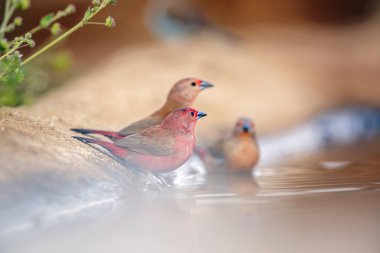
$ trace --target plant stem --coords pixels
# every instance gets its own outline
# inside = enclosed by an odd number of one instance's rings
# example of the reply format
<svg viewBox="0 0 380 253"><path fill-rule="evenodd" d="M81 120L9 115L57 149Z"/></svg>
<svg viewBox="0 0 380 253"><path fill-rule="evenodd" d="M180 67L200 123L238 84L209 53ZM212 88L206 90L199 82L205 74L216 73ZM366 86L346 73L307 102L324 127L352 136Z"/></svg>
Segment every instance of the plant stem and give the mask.
<svg viewBox="0 0 380 253"><path fill-rule="evenodd" d="M5 33L5 28L7 24L7 21L6 23L9 8L10 0L6 0L5 4L4 9L3 19L0 27L0 39L4 38L3 37L4 31Z"/></svg>
<svg viewBox="0 0 380 253"><path fill-rule="evenodd" d="M2 60L9 55L14 52L18 49L20 48L21 44L16 46L15 46L10 50L5 53L5 54L0 57L0 60Z"/></svg>
<svg viewBox="0 0 380 253"><path fill-rule="evenodd" d="M74 26L66 32L48 44L35 53L30 56L21 63L21 67L22 66L26 64L40 55L58 43L63 40L78 29L82 28L82 21Z"/></svg>
<svg viewBox="0 0 380 253"><path fill-rule="evenodd" d="M0 27L0 38L1 40L4 36L7 25L12 15L15 10L16 6L11 4L11 0L6 0L4 11L4 15L2 23Z"/></svg>
<svg viewBox="0 0 380 253"><path fill-rule="evenodd" d="M81 28L86 24L87 24L89 20L93 18L99 12L104 8L107 6L108 2L107 0L104 0L97 10L86 18L87 19L84 18L77 24L60 36L35 53L30 56L21 63L21 66L25 65L52 47L70 35L74 32Z"/></svg>
<svg viewBox="0 0 380 253"><path fill-rule="evenodd" d="M37 26L33 28L24 34L24 35L28 33L32 34L32 35L39 31L43 29L41 26ZM9 46L13 46L15 44L15 40L11 40L13 41L9 42Z"/></svg>
<svg viewBox="0 0 380 253"><path fill-rule="evenodd" d="M43 29L48 29L51 25L52 24L58 20L70 14L64 14L63 15L64 11L60 11L58 12L57 12L50 22L49 27L47 27L45 28L40 25L36 26L24 34L28 33L32 34L32 35L38 32ZM15 42L15 40L12 40L9 44L11 47Z"/></svg>
<svg viewBox="0 0 380 253"><path fill-rule="evenodd" d="M87 24L94 25L103 25L104 27L105 23L101 22L87 22Z"/></svg>

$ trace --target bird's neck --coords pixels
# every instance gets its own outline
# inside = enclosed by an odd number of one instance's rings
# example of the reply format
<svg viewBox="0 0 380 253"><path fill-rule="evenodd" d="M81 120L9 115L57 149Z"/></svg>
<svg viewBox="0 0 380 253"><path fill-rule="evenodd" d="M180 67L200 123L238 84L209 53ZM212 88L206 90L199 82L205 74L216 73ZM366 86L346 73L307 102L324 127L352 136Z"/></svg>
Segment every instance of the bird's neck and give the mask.
<svg viewBox="0 0 380 253"><path fill-rule="evenodd" d="M176 101L172 100L167 100L165 104L158 110L151 115L153 116L157 116L165 118L168 115L175 110L184 106L182 105Z"/></svg>
<svg viewBox="0 0 380 253"><path fill-rule="evenodd" d="M251 132L242 132L240 133L233 133L233 137L236 137L242 139L255 139L256 137L255 133Z"/></svg>
<svg viewBox="0 0 380 253"><path fill-rule="evenodd" d="M164 120L161 125L165 130L169 132L174 136L193 136L194 134L195 124L193 123L186 123L180 119L174 122L169 120Z"/></svg>

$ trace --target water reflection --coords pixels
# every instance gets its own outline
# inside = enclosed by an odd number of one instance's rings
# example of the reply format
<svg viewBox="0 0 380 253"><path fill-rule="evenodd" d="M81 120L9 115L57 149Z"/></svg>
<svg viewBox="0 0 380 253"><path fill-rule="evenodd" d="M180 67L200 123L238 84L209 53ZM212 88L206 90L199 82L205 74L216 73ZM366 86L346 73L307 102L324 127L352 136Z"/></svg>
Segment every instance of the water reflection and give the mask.
<svg viewBox="0 0 380 253"><path fill-rule="evenodd" d="M323 163L311 166L286 166L261 169L259 174L255 179L249 175L233 175L215 174L209 175L205 184L178 185L150 191L136 189L133 193L106 201L71 212L65 205L60 205L60 212L68 212L66 216L56 215L54 223L44 224L0 238L1 252L150 252L316 252L380 252L380 243L377 238L380 231L380 174L378 165L359 164L351 162L332 167L339 169L331 169L331 164ZM57 209L51 209L52 212L43 215L50 214L52 220ZM87 199L81 199L83 204Z"/></svg>
<svg viewBox="0 0 380 253"><path fill-rule="evenodd" d="M282 189L291 188L295 189L299 188L316 187L325 188L332 187L349 186L376 187L380 181L380 165L374 164L369 164L350 162L344 161L346 162L322 162L316 165L302 166L281 166L265 168L261 168L255 172L256 177L259 183L261 188L276 189Z"/></svg>

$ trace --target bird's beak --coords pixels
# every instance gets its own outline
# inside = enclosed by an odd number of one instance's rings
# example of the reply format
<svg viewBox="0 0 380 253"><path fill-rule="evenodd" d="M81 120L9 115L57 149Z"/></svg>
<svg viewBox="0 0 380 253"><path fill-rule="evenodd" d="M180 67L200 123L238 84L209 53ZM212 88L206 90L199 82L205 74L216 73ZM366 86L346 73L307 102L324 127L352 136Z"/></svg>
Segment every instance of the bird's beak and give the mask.
<svg viewBox="0 0 380 253"><path fill-rule="evenodd" d="M200 90L203 90L209 88L214 87L214 85L205 81L202 81L200 85Z"/></svg>
<svg viewBox="0 0 380 253"><path fill-rule="evenodd" d="M203 112L198 112L197 117L197 119L199 119L206 116L207 114Z"/></svg>
<svg viewBox="0 0 380 253"><path fill-rule="evenodd" d="M242 129L244 133L245 132L247 133L251 131L251 127L249 125L245 124L244 124Z"/></svg>

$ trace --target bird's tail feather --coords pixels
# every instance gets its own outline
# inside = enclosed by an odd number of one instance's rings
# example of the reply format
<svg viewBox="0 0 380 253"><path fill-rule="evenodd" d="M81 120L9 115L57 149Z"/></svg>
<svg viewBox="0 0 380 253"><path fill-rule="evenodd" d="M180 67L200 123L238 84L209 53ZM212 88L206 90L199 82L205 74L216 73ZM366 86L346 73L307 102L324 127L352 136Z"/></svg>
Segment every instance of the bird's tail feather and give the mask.
<svg viewBox="0 0 380 253"><path fill-rule="evenodd" d="M75 132L80 133L85 135L92 134L97 134L102 135L114 141L116 141L125 137L116 132L100 130L91 129L75 128L70 129Z"/></svg>
<svg viewBox="0 0 380 253"><path fill-rule="evenodd" d="M110 152L115 157L111 157L113 158L117 161L119 162L123 161L127 154L127 150L117 146L112 142L109 142L101 140L83 137L76 136L72 136L73 138L78 140L86 144L95 144L100 146Z"/></svg>

